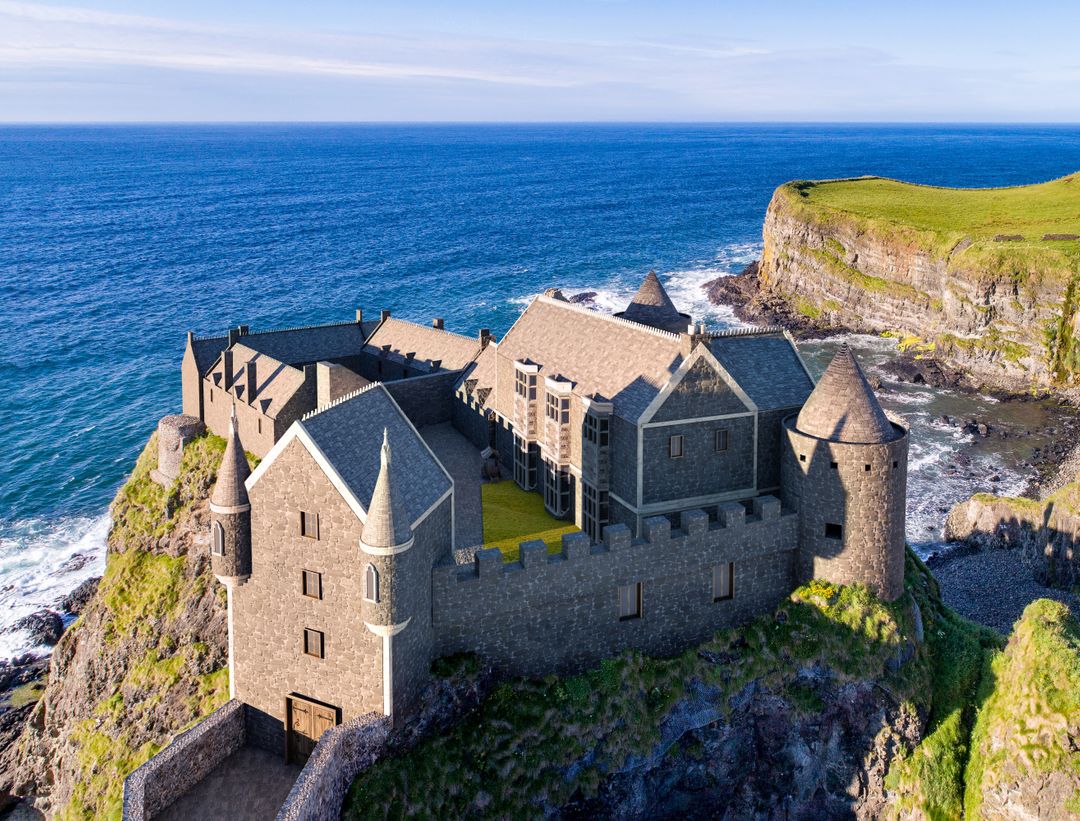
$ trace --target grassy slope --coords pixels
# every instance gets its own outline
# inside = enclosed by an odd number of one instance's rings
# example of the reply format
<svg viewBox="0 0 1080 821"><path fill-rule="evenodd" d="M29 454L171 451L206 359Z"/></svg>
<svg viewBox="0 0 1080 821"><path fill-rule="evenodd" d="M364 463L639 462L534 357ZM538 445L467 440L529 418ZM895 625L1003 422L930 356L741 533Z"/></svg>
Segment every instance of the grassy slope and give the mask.
<svg viewBox="0 0 1080 821"><path fill-rule="evenodd" d="M78 771L72 801L58 813L60 818L119 818L123 779L165 745L155 740L141 740L148 726L168 727L161 714L167 701L169 714L184 723L171 729L176 733L190 726L228 700L227 668L214 666L209 646L199 641L183 641L185 607L202 597L211 581L206 574L192 575L185 569L185 558L151 549L160 539L168 537L195 507L204 502L226 444L220 437L206 436L189 445L184 454L180 478L170 490L163 489L148 477L156 462L156 438L152 437L112 506L113 523L107 567L94 600L92 616L99 631L94 640L103 640L105 654L137 646L140 654L108 691L90 695L97 700L90 716L71 729L71 740L76 747ZM86 614L72 629L73 640L80 641Z"/></svg>
<svg viewBox="0 0 1080 821"><path fill-rule="evenodd" d="M579 788L586 798L596 794L604 775L657 750L660 723L695 681L722 693L713 701L722 704L753 680L785 698L798 712L820 711L821 699L795 679L797 669L818 662L834 670L836 690L848 681L875 679L910 710L932 715L927 739L909 756L903 772L891 779L904 804L937 817L958 818L962 804L968 736L974 716L974 700L987 649L999 641L993 633L970 624L944 607L931 574L909 554L907 584L922 613L927 638L912 661L891 672L886 664L915 632L909 597L885 605L862 588L840 588L816 581L797 590L775 615L760 618L747 626L719 633L713 640L672 659L654 659L629 651L577 677L511 681L500 686L479 712L443 736L428 741L401 758L381 762L352 784L343 818L403 818L413 814L436 817L535 817L544 802L558 807ZM726 654L723 666L708 662L698 653Z"/></svg>
<svg viewBox="0 0 1080 821"><path fill-rule="evenodd" d="M485 547L495 547L500 549L506 562L518 561L521 541L538 540L546 542L549 552L559 552L561 548L561 538L563 534L577 532L578 528L553 517L545 510L542 496L538 493L522 491L513 481L506 480L496 483L485 483L481 485L483 515L483 538Z"/></svg>
<svg viewBox="0 0 1080 821"><path fill-rule="evenodd" d="M1025 778L1056 772L1070 774L1074 792L1065 799L1062 814L1080 815L1080 789L1075 789L1080 776L1080 753L1074 741L1080 730L1080 625L1062 603L1040 599L1027 606L1004 651L993 659L984 689L985 700L973 733L972 754L967 775L966 806L968 818L980 818L984 791Z"/></svg>

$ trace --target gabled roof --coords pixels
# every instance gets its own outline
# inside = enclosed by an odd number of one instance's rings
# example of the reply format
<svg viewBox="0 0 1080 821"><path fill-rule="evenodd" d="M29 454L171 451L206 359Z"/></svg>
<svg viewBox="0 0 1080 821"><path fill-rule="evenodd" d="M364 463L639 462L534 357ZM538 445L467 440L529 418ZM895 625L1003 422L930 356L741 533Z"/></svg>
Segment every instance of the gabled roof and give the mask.
<svg viewBox="0 0 1080 821"><path fill-rule="evenodd" d="M482 407L487 408L494 400L493 395L496 379L496 365L498 353L498 347L496 343L492 342L487 345L465 369L455 385L455 390L464 387L469 394L478 398Z"/></svg>
<svg viewBox="0 0 1080 821"><path fill-rule="evenodd" d="M205 376L220 355L223 350L228 347L228 336L219 336L221 337L191 338L191 344L195 362L200 376Z"/></svg>
<svg viewBox="0 0 1080 821"><path fill-rule="evenodd" d="M444 370L457 370L465 367L476 355L479 349L479 340L440 329L390 317L382 322L367 340L369 345L377 349L385 345L390 345L390 355L398 361L403 361L407 353L413 353L416 363L429 363L439 360Z"/></svg>
<svg viewBox="0 0 1080 821"><path fill-rule="evenodd" d="M649 271L627 308L621 313L616 315L631 321L678 333L686 330L691 317L678 311L654 271Z"/></svg>
<svg viewBox="0 0 1080 821"><path fill-rule="evenodd" d="M366 335L365 328L355 322L340 323L260 332L250 332L240 337L239 343L287 365L298 366L324 360L332 360L357 355L362 351ZM370 328L370 323L363 324Z"/></svg>
<svg viewBox="0 0 1080 821"><path fill-rule="evenodd" d="M799 414L796 425L799 431L822 439L850 443L885 443L903 435L887 418L866 378L845 342L836 354Z"/></svg>
<svg viewBox="0 0 1080 821"><path fill-rule="evenodd" d="M510 360L530 360L539 364L541 376L559 376L574 383L573 393L582 396L599 396L611 400L615 414L635 422L677 369L682 360L678 335L600 313L560 300L540 295L532 301L498 345L498 358ZM506 418L513 418L513 384L496 385L495 408Z"/></svg>
<svg viewBox="0 0 1080 821"><path fill-rule="evenodd" d="M244 342L235 344L231 349L233 356L233 377L229 393L239 401L253 405L264 415L275 418L289 400L304 383L304 375L302 371L250 348L246 343L250 337L245 336ZM224 390L224 356L220 355L207 375L216 387ZM246 367L248 362L255 362L257 389L253 400L247 393Z"/></svg>
<svg viewBox="0 0 1080 821"><path fill-rule="evenodd" d="M380 469L380 453L385 433L392 445L394 473L408 479L399 483L399 504L407 523L413 527L429 513L433 506L452 490L452 482L449 475L390 395L382 383L375 383L333 403L293 424L260 464L247 483L250 490L293 439L300 439L361 520L365 522Z"/></svg>
<svg viewBox="0 0 1080 821"><path fill-rule="evenodd" d="M781 331L763 333L749 331L730 335L720 334L709 338L707 345L725 369L747 394L760 411L801 406L815 387L797 350L788 337Z"/></svg>

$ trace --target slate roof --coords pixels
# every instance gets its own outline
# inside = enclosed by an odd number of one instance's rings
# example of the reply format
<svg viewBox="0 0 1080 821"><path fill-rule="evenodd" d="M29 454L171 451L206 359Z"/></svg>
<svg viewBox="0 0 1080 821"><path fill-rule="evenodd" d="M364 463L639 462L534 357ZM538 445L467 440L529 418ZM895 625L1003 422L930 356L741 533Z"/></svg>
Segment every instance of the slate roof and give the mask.
<svg viewBox="0 0 1080 821"><path fill-rule="evenodd" d="M404 415L381 383L375 384L307 416L297 422L321 451L365 510L369 510L381 463L381 449L385 431L392 448L392 469L394 477L406 477L405 481L395 482L395 493L401 493L397 504L411 525L453 486L448 474Z"/></svg>
<svg viewBox="0 0 1080 821"><path fill-rule="evenodd" d="M441 367L446 370L457 370L465 367L477 355L480 340L439 329L391 317L381 323L368 339L368 344L374 348L390 345L390 356L403 362L407 353L414 353L416 363L429 363L441 359Z"/></svg>
<svg viewBox="0 0 1080 821"><path fill-rule="evenodd" d="M626 309L616 315L628 320L677 333L685 331L690 321L690 316L678 311L654 271L650 271L644 279L637 292Z"/></svg>
<svg viewBox="0 0 1080 821"><path fill-rule="evenodd" d="M410 480L393 462L388 432L384 429L384 437L380 452L380 466L363 529L362 539L365 544L372 547L392 547L404 545L413 537L408 512L405 508L403 488Z"/></svg>
<svg viewBox="0 0 1080 821"><path fill-rule="evenodd" d="M249 332L237 342L287 365L298 366L324 360L338 359L359 354L363 347L367 330L356 322L341 323L263 332ZM372 323L363 323L370 331Z"/></svg>
<svg viewBox="0 0 1080 821"><path fill-rule="evenodd" d="M464 386L468 394L477 398L484 409L494 405L494 390L496 379L496 366L498 354L498 345L491 341L466 368L455 386L455 390Z"/></svg>
<svg viewBox="0 0 1080 821"><path fill-rule="evenodd" d="M710 350L761 411L802 406L815 386L806 371L795 347L781 331L776 333L717 336L710 338L707 344Z"/></svg>
<svg viewBox="0 0 1080 821"><path fill-rule="evenodd" d="M231 349L233 356L233 379L230 394L240 401L251 404L252 397L247 396L246 364L250 361L255 362L257 388L254 399L255 407L265 415L275 418L289 400L304 383L303 371L274 359L247 346L246 342L251 337L243 337L244 342L235 344ZM224 390L224 357L220 356L208 375L215 387Z"/></svg>
<svg viewBox="0 0 1080 821"><path fill-rule="evenodd" d="M241 507L250 503L244 482L251 473L235 424L235 409L230 422L226 448L218 469L215 484L210 499L210 503L221 508Z"/></svg>
<svg viewBox="0 0 1080 821"><path fill-rule="evenodd" d="M573 393L582 396L599 396L611 401L615 414L635 422L681 364L680 341L678 336L545 296L538 296L526 309L498 345L498 355L501 360L530 360L540 365L540 377L560 376L574 383ZM494 406L506 418L513 418L513 385L499 372Z"/></svg>
<svg viewBox="0 0 1080 821"><path fill-rule="evenodd" d="M228 347L228 336L219 336L221 337L192 338L192 348L194 357L200 376L205 376L220 355L222 351Z"/></svg>
<svg viewBox="0 0 1080 821"><path fill-rule="evenodd" d="M799 414L796 426L801 432L823 439L848 443L884 443L897 438L903 434L888 420L858 363L845 342L839 349Z"/></svg>

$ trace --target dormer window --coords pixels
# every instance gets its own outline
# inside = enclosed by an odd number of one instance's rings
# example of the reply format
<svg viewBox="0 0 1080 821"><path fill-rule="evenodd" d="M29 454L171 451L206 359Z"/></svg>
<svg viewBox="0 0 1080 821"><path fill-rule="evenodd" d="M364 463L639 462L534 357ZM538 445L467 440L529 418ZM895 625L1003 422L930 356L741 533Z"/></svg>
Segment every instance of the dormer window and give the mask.
<svg viewBox="0 0 1080 821"><path fill-rule="evenodd" d="M218 521L214 521L211 526L211 554L215 556L225 556L225 535L223 525Z"/></svg>
<svg viewBox="0 0 1080 821"><path fill-rule="evenodd" d="M560 396L548 393L546 401L546 414L548 418L560 424L569 424L569 396Z"/></svg>
<svg viewBox="0 0 1080 821"><path fill-rule="evenodd" d="M369 602L378 603L380 600L380 579L378 571L373 564L368 564L365 572L364 595L364 599Z"/></svg>
<svg viewBox="0 0 1080 821"><path fill-rule="evenodd" d="M531 401L536 399L536 374L517 370L515 380L515 391L518 395Z"/></svg>

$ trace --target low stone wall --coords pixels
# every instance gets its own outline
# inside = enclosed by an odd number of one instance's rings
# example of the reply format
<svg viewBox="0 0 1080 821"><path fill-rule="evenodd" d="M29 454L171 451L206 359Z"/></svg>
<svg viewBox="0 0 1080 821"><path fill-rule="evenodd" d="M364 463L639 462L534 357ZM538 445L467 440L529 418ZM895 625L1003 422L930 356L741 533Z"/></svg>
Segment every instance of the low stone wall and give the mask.
<svg viewBox="0 0 1080 821"><path fill-rule="evenodd" d="M391 719L376 713L370 713L333 728L324 733L277 815L277 821L319 821L339 817L347 790L357 774L377 761L384 751L391 728Z"/></svg>
<svg viewBox="0 0 1080 821"><path fill-rule="evenodd" d="M123 790L123 821L147 821L158 814L193 786L202 780L226 758L245 744L245 711L242 703L234 699L217 710L194 727L178 736L164 749L125 778Z"/></svg>

